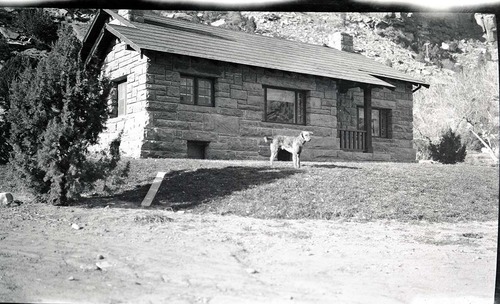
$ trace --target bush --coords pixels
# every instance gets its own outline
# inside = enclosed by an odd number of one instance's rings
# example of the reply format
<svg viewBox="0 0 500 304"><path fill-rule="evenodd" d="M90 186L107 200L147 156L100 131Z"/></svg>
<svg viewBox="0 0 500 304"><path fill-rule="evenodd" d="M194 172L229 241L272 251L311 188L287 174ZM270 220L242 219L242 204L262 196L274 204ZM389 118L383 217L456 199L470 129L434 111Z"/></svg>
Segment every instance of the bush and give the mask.
<svg viewBox="0 0 500 304"><path fill-rule="evenodd" d="M6 39L2 36L0 34L0 60L4 60L8 59L11 55L11 51Z"/></svg>
<svg viewBox="0 0 500 304"><path fill-rule="evenodd" d="M9 156L12 150L10 145L6 143L9 136L10 126L4 119L0 117L0 165L6 164L8 162Z"/></svg>
<svg viewBox="0 0 500 304"><path fill-rule="evenodd" d="M458 162L462 162L465 160L466 152L466 146L461 143L460 135L455 134L450 128L446 132L442 134L440 141L437 145L432 143L429 144L429 149L431 156L432 160L438 161L444 164L454 164Z"/></svg>
<svg viewBox="0 0 500 304"><path fill-rule="evenodd" d="M33 58L21 55L14 56L8 60L0 71L0 107L3 111L7 111L10 109L9 90L11 82L27 67L33 68L36 64L37 61ZM0 113L0 164L4 164L8 162L9 155L12 151L11 147L8 143L8 139L10 136L10 123L4 119L4 115Z"/></svg>
<svg viewBox="0 0 500 304"><path fill-rule="evenodd" d="M109 149L89 153L84 165L85 170L82 170L82 174L81 178L82 182L79 189L81 192L93 190L97 187L100 192L111 193L117 185L118 186L124 183L124 179L128 176L130 169L130 162L120 162L120 151L119 151L122 133L110 143Z"/></svg>
<svg viewBox="0 0 500 304"><path fill-rule="evenodd" d="M11 86L10 107L6 117L11 124L10 144L14 148L10 162L26 186L32 190L42 201L64 206L72 200L77 199L83 187L94 179L89 177L88 170L95 170L88 162L88 147L97 143L99 133L104 129L104 124L108 116L107 109L107 97L110 88L108 80L98 78L99 70L94 67L83 67L78 55L81 45L69 27L62 27L58 34L60 38L53 46L51 52L39 62L36 69L27 68ZM101 164L108 162L112 166L116 166L118 155L103 157ZM111 171L107 167L99 172L103 175Z"/></svg>

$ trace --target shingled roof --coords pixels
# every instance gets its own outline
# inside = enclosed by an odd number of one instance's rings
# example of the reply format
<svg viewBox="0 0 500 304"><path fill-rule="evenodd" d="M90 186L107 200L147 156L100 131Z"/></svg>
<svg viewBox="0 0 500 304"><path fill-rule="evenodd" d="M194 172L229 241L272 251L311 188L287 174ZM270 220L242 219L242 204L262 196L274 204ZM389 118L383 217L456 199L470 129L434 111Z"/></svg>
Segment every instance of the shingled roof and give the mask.
<svg viewBox="0 0 500 304"><path fill-rule="evenodd" d="M278 70L319 76L393 88L394 86L383 79L393 79L405 81L413 84L428 86L428 84L385 65L379 63L359 54L342 51L327 47L252 34L153 15L144 14L144 22L127 21L109 9L100 12L84 40L82 54L85 58L91 55L104 36L109 35L115 36L127 44L133 49L139 52L146 50L176 54ZM106 14L120 20L121 25L105 23L101 14Z"/></svg>

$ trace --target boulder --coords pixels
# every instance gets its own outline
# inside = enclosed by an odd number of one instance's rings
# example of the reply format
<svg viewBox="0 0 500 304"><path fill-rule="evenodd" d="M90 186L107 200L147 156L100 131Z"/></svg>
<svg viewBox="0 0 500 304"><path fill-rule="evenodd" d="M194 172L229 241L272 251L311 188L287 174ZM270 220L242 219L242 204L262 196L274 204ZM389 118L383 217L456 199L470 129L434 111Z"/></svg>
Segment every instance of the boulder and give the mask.
<svg viewBox="0 0 500 304"><path fill-rule="evenodd" d="M217 27L225 24L225 20L224 19L220 19L216 21L211 23L211 25Z"/></svg>
<svg viewBox="0 0 500 304"><path fill-rule="evenodd" d="M487 41L492 42L496 41L496 22L495 15L493 14L483 14L477 13L473 15L476 21L476 22L481 28Z"/></svg>
<svg viewBox="0 0 500 304"><path fill-rule="evenodd" d="M5 39L10 40L15 40L19 38L20 34L13 31L4 27L0 27L0 33Z"/></svg>
<svg viewBox="0 0 500 304"><path fill-rule="evenodd" d="M0 193L0 205L9 205L13 203L14 202L13 195L11 193L7 192L2 192L4 193Z"/></svg>

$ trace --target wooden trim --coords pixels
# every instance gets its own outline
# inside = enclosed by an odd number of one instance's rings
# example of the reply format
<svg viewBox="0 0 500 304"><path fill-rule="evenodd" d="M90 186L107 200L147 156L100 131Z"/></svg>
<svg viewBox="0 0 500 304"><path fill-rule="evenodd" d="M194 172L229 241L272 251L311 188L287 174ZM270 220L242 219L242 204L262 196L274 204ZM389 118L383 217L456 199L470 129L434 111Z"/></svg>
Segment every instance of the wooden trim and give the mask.
<svg viewBox="0 0 500 304"><path fill-rule="evenodd" d="M372 88L369 84L363 88L364 95L363 93L364 99L364 117L365 121L366 139L366 143L365 152L369 153L373 153L372 138L372 129L371 125L372 113Z"/></svg>
<svg viewBox="0 0 500 304"><path fill-rule="evenodd" d="M362 130L354 130L338 129L338 137L340 141L340 146L341 150L348 151L356 151L360 152L365 150L366 144L366 131Z"/></svg>
<svg viewBox="0 0 500 304"><path fill-rule="evenodd" d="M141 48L136 44L128 38L123 35L118 31L113 28L108 24L106 24L105 27L106 30L124 42L134 50L141 54L142 52Z"/></svg>
<svg viewBox="0 0 500 304"><path fill-rule="evenodd" d="M153 201L165 176L167 172L158 172L151 186L143 200L141 204L142 207L149 207Z"/></svg>
<svg viewBox="0 0 500 304"><path fill-rule="evenodd" d="M117 90L117 108L118 106L117 112L117 116L123 116L127 115L128 109L127 110L128 102L127 96L128 92L128 85L127 78L125 78L118 82L116 82ZM122 111L120 113L120 107ZM120 101L121 103L121 108L120 105ZM119 93L121 92L122 94ZM121 96L122 98L119 97Z"/></svg>
<svg viewBox="0 0 500 304"><path fill-rule="evenodd" d="M272 123L277 123L289 125L307 125L306 112L306 105L307 99L306 90L297 89L293 89L289 88L276 86L266 85L263 84L262 86L264 90L264 105L263 118L263 122ZM294 92L295 94L295 100L294 107L295 115L293 123L281 122L267 121L267 104L268 100L267 95L267 89L273 89ZM303 94L304 99L304 103L302 107L303 113L304 119L303 117L303 122L298 122L298 114L299 104L298 106L299 98L299 94Z"/></svg>
<svg viewBox="0 0 500 304"><path fill-rule="evenodd" d="M95 54L96 53L99 46L103 40L105 33L105 29L103 28L98 35L98 36L95 43L93 45L86 57L84 64L86 66L89 64L92 58Z"/></svg>
<svg viewBox="0 0 500 304"><path fill-rule="evenodd" d="M181 103L183 104L200 106L211 107L215 107L215 77L200 76L187 73L180 73L180 77L189 78L193 80L193 104ZM210 99L210 105L199 105L198 101L199 79L206 80L210 82L210 92L211 90Z"/></svg>
<svg viewBox="0 0 500 304"><path fill-rule="evenodd" d="M388 139L392 138L392 109L387 108L373 107L372 106L372 111L374 110L378 110L379 112L379 127L380 133L381 135L382 125L382 116L384 115L386 116L387 132L387 136L374 136L372 133L372 139L373 137L378 138L383 138ZM360 128L359 120L360 121L359 109L363 109L364 112L364 106L357 106L357 110L356 117L357 119L356 126L358 130L362 130Z"/></svg>

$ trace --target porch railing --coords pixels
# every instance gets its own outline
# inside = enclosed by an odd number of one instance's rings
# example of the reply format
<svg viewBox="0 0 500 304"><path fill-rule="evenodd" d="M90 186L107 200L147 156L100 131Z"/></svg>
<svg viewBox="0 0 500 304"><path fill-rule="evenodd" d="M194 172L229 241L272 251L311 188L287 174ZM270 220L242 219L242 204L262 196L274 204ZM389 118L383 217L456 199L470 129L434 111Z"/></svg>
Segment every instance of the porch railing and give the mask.
<svg viewBox="0 0 500 304"><path fill-rule="evenodd" d="M366 131L360 130L338 130L338 136L340 140L340 147L342 150L359 151L364 151L366 148Z"/></svg>

